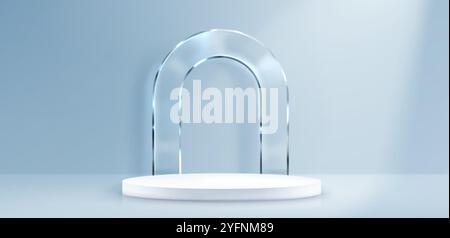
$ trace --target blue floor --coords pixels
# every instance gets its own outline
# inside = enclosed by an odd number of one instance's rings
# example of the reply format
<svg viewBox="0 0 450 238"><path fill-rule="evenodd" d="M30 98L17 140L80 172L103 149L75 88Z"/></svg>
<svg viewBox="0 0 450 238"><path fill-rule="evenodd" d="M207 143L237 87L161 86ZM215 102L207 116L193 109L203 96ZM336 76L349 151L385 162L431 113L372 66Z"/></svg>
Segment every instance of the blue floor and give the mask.
<svg viewBox="0 0 450 238"><path fill-rule="evenodd" d="M449 217L449 174L437 175L308 175L322 179L323 187L323 196L297 200L253 202L208 202L149 200L121 196L121 180L131 175L24 175L2 174L0 178L0 217Z"/></svg>

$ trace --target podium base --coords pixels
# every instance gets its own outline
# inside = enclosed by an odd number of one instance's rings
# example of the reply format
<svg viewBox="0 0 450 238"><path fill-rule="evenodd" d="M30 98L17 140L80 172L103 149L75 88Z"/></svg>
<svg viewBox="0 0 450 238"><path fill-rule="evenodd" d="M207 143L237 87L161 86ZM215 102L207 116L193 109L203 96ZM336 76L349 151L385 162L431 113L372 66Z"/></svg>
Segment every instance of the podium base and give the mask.
<svg viewBox="0 0 450 238"><path fill-rule="evenodd" d="M127 196L156 199L183 200L264 200L295 199L316 196L321 194L321 181L317 179L297 176L293 176L269 174L222 173L197 173L195 174L172 174L129 178L122 181L122 193Z"/></svg>

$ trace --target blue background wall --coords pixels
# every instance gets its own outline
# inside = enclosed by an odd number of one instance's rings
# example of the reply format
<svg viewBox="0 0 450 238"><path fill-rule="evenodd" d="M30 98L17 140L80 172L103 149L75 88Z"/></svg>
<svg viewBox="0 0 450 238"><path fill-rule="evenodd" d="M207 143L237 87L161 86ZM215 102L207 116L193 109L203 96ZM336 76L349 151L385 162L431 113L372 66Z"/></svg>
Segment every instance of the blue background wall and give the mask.
<svg viewBox="0 0 450 238"><path fill-rule="evenodd" d="M179 41L196 32L213 28L236 29L254 36L263 42L274 52L286 71L291 92L291 165L293 173L448 173L449 165L449 6L446 0L359 0L317 1L235 0L203 1L85 0L69 1L47 0L0 0L0 173L145 173L150 171L151 143L149 121L151 90L150 78L165 55Z"/></svg>

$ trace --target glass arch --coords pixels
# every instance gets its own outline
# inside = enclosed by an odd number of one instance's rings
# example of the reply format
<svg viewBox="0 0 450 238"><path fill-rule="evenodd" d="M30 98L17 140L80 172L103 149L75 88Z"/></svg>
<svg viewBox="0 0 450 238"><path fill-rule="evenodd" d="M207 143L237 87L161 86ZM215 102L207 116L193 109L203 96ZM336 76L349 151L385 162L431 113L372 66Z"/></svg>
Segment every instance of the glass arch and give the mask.
<svg viewBox="0 0 450 238"><path fill-rule="evenodd" d="M179 104L181 108L181 92L186 78L193 69L207 60L215 58L223 58L237 61L251 71L258 85L258 99L260 131L259 135L260 141L260 173L272 173L289 174L289 95L285 73L273 54L256 39L243 33L232 30L215 29L195 34L180 43L165 57L156 74L153 87L152 118L152 148L153 152L152 163L152 174L182 173L182 151L180 139L182 122L175 124L170 119L170 110L172 105L169 100L171 91L176 88L180 89ZM264 133L262 109L264 105L263 100L268 100L262 95L261 88L270 89L277 89L279 99L276 105L283 112L276 115L278 129L272 133Z"/></svg>

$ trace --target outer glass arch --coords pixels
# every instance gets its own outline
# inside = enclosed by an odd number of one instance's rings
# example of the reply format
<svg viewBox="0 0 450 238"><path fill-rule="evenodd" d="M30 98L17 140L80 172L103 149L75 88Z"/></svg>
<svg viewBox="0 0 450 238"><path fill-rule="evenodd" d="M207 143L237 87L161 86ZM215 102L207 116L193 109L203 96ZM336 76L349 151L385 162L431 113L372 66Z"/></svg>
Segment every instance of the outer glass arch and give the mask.
<svg viewBox="0 0 450 238"><path fill-rule="evenodd" d="M277 119L278 130L271 134L260 134L260 173L272 173L289 174L289 99L287 83L285 74L281 66L270 51L254 38L243 33L232 30L215 29L198 33L179 43L166 57L159 68L155 78L153 87L152 140L153 157L152 162L152 174L182 173L182 150L180 143L181 124L175 124L170 119L170 110L173 103L169 100L171 91L176 88L182 88L185 79L189 73L195 66L208 59L220 57L237 60L251 70L257 81L259 88L276 88L278 92L278 110ZM259 92L259 101L257 105L261 105L261 92Z"/></svg>

